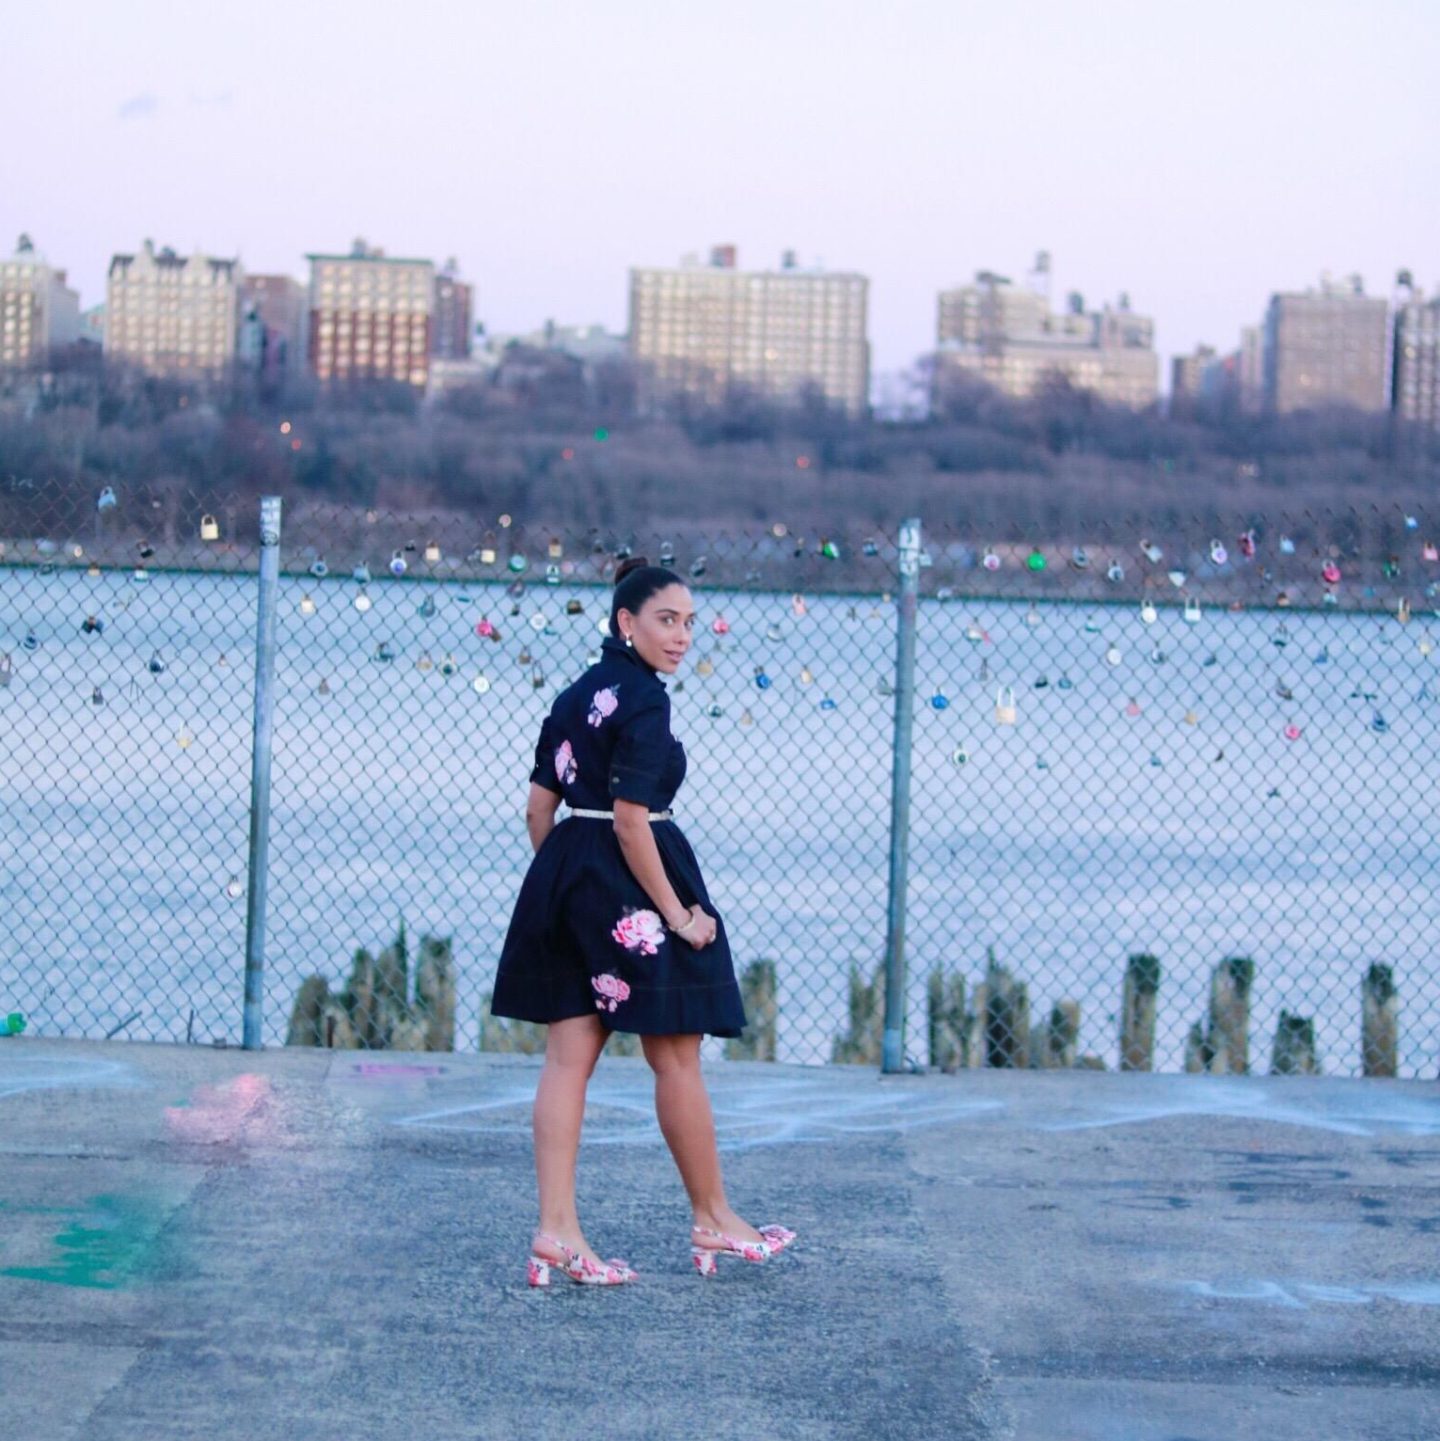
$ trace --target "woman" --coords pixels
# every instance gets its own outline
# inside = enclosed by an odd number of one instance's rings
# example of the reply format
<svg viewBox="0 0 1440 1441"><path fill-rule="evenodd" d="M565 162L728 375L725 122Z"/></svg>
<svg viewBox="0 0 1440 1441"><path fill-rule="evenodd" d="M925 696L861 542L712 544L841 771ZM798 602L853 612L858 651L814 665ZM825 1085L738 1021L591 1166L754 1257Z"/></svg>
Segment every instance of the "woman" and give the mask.
<svg viewBox="0 0 1440 1441"><path fill-rule="evenodd" d="M708 898L693 852L668 809L686 773L683 746L670 735L670 705L660 674L675 674L691 644L695 615L691 593L676 573L633 557L619 568L602 658L557 698L541 729L525 818L536 854L521 889L500 961L491 1007L493 1015L549 1024L546 1053L534 1107L534 1140L540 1211L527 1271L530 1286L548 1286L552 1268L583 1284L623 1284L636 1276L623 1260L601 1261L582 1234L576 1209L575 1169L587 1084L611 1030L637 1033L655 1077L656 1114L693 1208L692 1258L700 1275L713 1275L719 1254L762 1263L789 1245L795 1234L779 1225L753 1229L729 1207L722 1183L713 1118L698 1059L702 1034L738 1037L746 1022L724 929ZM571 811L556 824L562 798Z"/></svg>

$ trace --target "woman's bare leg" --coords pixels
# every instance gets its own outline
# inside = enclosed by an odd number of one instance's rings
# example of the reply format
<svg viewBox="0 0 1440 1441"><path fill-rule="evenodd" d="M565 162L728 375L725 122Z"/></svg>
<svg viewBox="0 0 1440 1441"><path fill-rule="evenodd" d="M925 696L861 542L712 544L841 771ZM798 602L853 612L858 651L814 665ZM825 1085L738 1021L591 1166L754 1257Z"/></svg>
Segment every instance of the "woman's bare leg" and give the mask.
<svg viewBox="0 0 1440 1441"><path fill-rule="evenodd" d="M655 1097L658 1122L679 1170L693 1208L695 1224L745 1240L758 1241L763 1238L730 1208L724 1192L711 1107L700 1069L700 1035L642 1036L644 1053L655 1075Z"/></svg>
<svg viewBox="0 0 1440 1441"><path fill-rule="evenodd" d="M564 1242L593 1260L600 1261L585 1240L578 1220L575 1191L577 1154L583 1120L587 1085L609 1034L596 1016L581 1016L552 1023L548 1029L545 1060L536 1094L533 1115L534 1147L539 1199L539 1230ZM562 1257L555 1246L536 1242L537 1253L546 1259L559 1261Z"/></svg>

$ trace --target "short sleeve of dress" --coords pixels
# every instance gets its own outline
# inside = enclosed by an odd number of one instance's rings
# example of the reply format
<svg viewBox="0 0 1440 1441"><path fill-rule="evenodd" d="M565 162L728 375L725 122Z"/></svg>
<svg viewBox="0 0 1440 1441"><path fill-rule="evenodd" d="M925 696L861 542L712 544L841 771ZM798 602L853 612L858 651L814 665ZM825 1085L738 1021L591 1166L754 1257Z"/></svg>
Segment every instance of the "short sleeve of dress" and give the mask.
<svg viewBox="0 0 1440 1441"><path fill-rule="evenodd" d="M542 725L535 751L535 764L530 775L530 781L563 796L563 788L555 770L555 758L556 744L553 717L547 716Z"/></svg>
<svg viewBox="0 0 1440 1441"><path fill-rule="evenodd" d="M666 766L671 741L669 696L662 690L658 690L651 696L647 696L637 708L623 720L615 741L609 776L609 791L611 797L649 806L657 790Z"/></svg>

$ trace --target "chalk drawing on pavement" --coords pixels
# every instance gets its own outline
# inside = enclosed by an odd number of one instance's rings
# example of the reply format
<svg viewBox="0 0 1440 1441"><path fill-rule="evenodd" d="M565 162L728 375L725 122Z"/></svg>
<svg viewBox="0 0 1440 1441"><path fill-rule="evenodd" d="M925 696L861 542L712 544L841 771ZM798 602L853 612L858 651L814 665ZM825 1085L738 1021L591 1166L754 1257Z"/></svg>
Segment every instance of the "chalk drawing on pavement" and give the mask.
<svg viewBox="0 0 1440 1441"><path fill-rule="evenodd" d="M0 1277L38 1281L85 1289L115 1290L153 1270L158 1239L168 1216L165 1209L150 1201L115 1195L101 1195L88 1199L81 1208L62 1208L76 1219L51 1238L51 1256L41 1264L0 1267ZM51 1214L57 1207L33 1208L39 1214ZM11 1208L22 1214L31 1208Z"/></svg>
<svg viewBox="0 0 1440 1441"><path fill-rule="evenodd" d="M46 1056L26 1056L22 1054L11 1057L0 1056L0 1098L32 1092L65 1087L129 1087L142 1085L132 1068L119 1062L95 1058L78 1058Z"/></svg>
<svg viewBox="0 0 1440 1441"><path fill-rule="evenodd" d="M1159 1283L1199 1299L1274 1305L1285 1309L1308 1310L1315 1306L1367 1306L1386 1299L1409 1305L1440 1307L1440 1281L1424 1280L1401 1282L1365 1282L1342 1285L1254 1278L1240 1278L1222 1282L1187 1280Z"/></svg>
<svg viewBox="0 0 1440 1441"><path fill-rule="evenodd" d="M937 1088L841 1087L776 1076L753 1085L725 1081L715 1085L711 1096L720 1149L733 1151L768 1145L824 1142L864 1133L896 1133L975 1118L1005 1110L1003 1102L970 1098L954 1090ZM653 1090L649 1082L595 1080L589 1087L584 1140L586 1144L657 1144L663 1141L654 1118ZM521 1085L512 1083L479 1100L434 1108L398 1119L397 1125L427 1129L529 1136L534 1083Z"/></svg>
<svg viewBox="0 0 1440 1441"><path fill-rule="evenodd" d="M1178 1117L1235 1118L1363 1137L1389 1132L1423 1136L1440 1134L1440 1101L1388 1088L1369 1089L1369 1084L1346 1079L1329 1085L1307 1078L1304 1092L1292 1086L1276 1087L1256 1078L1212 1078L1186 1077L1150 1077L1146 1094L1131 1099L1110 1101L1079 1094L1057 1108L1060 1113L1038 1124L1038 1129L1060 1132L1145 1123Z"/></svg>

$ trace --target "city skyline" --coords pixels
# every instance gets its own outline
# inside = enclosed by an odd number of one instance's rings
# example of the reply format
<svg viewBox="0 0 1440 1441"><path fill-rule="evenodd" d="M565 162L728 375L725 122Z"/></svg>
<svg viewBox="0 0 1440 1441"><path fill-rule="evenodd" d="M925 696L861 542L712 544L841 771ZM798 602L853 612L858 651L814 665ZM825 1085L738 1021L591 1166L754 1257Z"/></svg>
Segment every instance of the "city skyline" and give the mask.
<svg viewBox="0 0 1440 1441"><path fill-rule="evenodd" d="M1440 8L1409 1L1213 6L1199 19L1138 3L1020 3L1002 12L918 2L879 14L851 4L736 4L719 16L638 2L605 11L549 0L518 13L415 4L402 17L358 6L340 17L257 3L242 22L165 25L151 0L123 10L91 5L84 47L73 46L73 15L31 7L8 26L12 74L0 102L11 144L0 202L0 226L29 233L90 307L102 298L109 257L150 237L179 251L240 256L247 271L302 276L306 250L343 250L358 234L398 255L456 256L487 329L514 333L554 321L625 329L628 272L730 241L743 268L774 267L783 253L869 277L873 371L880 382L934 349L936 295L989 266L1017 276L1040 248L1054 255L1056 294L1077 290L1095 308L1123 293L1156 322L1156 350L1167 359L1206 342L1224 354L1262 316L1270 294L1313 286L1322 272L1363 274L1368 293L1385 297L1400 267L1431 293L1440 283L1440 207L1425 146L1438 112L1424 67L1440 40Z"/></svg>

